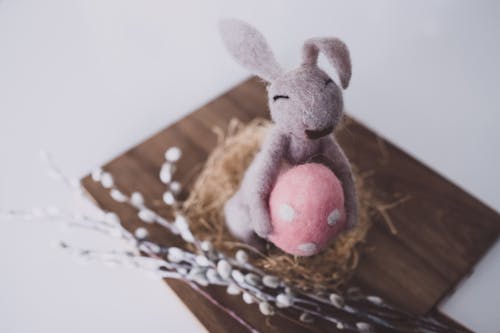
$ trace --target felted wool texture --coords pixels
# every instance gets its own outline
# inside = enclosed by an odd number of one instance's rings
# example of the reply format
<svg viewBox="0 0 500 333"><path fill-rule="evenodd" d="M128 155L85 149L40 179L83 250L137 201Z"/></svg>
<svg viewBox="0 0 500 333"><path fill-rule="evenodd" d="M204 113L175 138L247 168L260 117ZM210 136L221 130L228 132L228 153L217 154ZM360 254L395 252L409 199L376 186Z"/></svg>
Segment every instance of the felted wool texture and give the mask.
<svg viewBox="0 0 500 333"><path fill-rule="evenodd" d="M262 145L273 125L267 120L257 119L245 125L236 120L231 121L226 131L217 128L218 144L211 153L189 192L189 196L182 206L182 212L190 222L190 228L198 239L211 241L215 247L229 256L233 256L238 249L245 249L249 253L251 263L269 274L277 275L293 286L305 290L319 290L338 287L346 282L357 267L360 251L363 247L364 240L371 225L371 214L377 214L377 203L371 188L364 179L370 174L366 169L362 175L353 170L360 203L358 224L350 230L342 232L325 250L316 255L308 257L297 257L286 253L268 242L260 251L241 241L230 233L224 217L224 205L237 191L241 184L244 174Z"/></svg>
<svg viewBox="0 0 500 333"><path fill-rule="evenodd" d="M228 50L237 61L244 67L268 81L270 81L280 75L282 71L264 37L261 33L248 24L241 21L228 19L220 22L219 27L221 35Z"/></svg>
<svg viewBox="0 0 500 333"><path fill-rule="evenodd" d="M342 91L326 73L317 66L318 52L323 52L338 73L343 87L347 88L351 75L351 65L349 52L345 44L336 38L315 38L305 41L303 48L303 62L298 68L285 72L279 66L270 48L261 33L247 23L236 20L227 20L220 23L222 38L230 54L244 67L269 82L268 91L270 114L275 124L266 139L261 149L249 167L238 191L226 204L225 209L227 224L233 235L246 242L252 242L256 234L263 238L267 237L273 232L268 206L269 195L278 174L281 165L285 162L295 165L306 163L320 155L325 157L325 163L341 181L344 193L347 227L354 227L358 220L357 197L350 164L342 150L331 134L342 117L344 105Z"/></svg>
<svg viewBox="0 0 500 333"><path fill-rule="evenodd" d="M345 228L344 196L340 182L330 169L319 163L308 163L290 168L279 175L271 193L269 203L273 231L269 236L269 240L278 247L289 254L300 256L309 256L317 254L327 247L332 240Z"/></svg>
<svg viewBox="0 0 500 333"><path fill-rule="evenodd" d="M288 138L275 131L271 131L263 144L262 149L257 155L246 171L240 190L226 203L225 208L226 219L229 227L233 234L240 239L250 243L254 236L254 230L260 237L266 237L272 230L268 208L268 198L274 182L279 172L283 158L283 154L286 150Z"/></svg>
<svg viewBox="0 0 500 333"><path fill-rule="evenodd" d="M303 50L303 64L316 65L319 51L323 53L332 66L337 70L343 90L347 88L349 84L351 76L351 64L350 55L347 46L340 40L336 38L311 38L304 43Z"/></svg>

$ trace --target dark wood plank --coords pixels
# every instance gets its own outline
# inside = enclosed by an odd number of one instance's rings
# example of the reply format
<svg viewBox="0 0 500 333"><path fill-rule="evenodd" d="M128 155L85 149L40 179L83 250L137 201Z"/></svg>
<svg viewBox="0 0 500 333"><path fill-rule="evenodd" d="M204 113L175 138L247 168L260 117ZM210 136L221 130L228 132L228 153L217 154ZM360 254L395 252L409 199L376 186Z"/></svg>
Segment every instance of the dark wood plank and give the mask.
<svg viewBox="0 0 500 333"><path fill-rule="evenodd" d="M352 118L336 135L350 158L361 171L373 171L373 176L368 179L371 187L376 188L377 198L385 202L392 202L396 195L409 196L409 200L389 212L398 231L398 235L392 235L383 223L376 223L370 232L367 241L375 250L364 253L354 278L355 282L409 311L420 314L430 311L436 303L466 275L470 273L475 263L496 240L500 232L500 218L498 214L462 190L377 135ZM126 192L138 190L144 193L149 204L156 205L164 190L157 178L158 169L163 161L163 151L171 145L179 146L184 152L176 177L184 184L189 184L216 143L216 138L211 129L215 126L225 129L233 117L246 122L256 117L268 117L264 85L256 79L250 79L221 96L105 165L105 169L113 173L118 184ZM208 329L213 332L242 330L242 326L185 284L177 281L166 281L169 285ZM259 330L270 332L332 332L331 328L322 325L306 328L280 318L273 318L270 326L266 324L254 305L244 305L239 297L231 297L218 288L206 288L208 292L223 304L233 309ZM139 223L133 211L111 200L106 192L87 177L81 180L87 191L103 208L117 212L127 228L136 228ZM151 227L150 231L157 240L169 245L178 241L160 228ZM170 212L159 210L166 215Z"/></svg>

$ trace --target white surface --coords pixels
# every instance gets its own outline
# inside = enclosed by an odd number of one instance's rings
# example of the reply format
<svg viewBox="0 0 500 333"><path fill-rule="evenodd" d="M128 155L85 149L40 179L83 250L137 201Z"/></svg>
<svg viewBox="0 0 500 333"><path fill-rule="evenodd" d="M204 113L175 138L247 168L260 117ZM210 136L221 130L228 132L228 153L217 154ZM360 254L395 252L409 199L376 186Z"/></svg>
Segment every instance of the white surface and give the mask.
<svg viewBox="0 0 500 333"><path fill-rule="evenodd" d="M498 316L500 307L500 300L498 288L498 283L500 279L499 259L500 255L500 242L497 242L493 248L482 259L475 269L474 274L470 277L464 280L450 299L443 301L440 307L441 311L461 319L465 326L475 328L479 331L496 333L500 332L500 328Z"/></svg>
<svg viewBox="0 0 500 333"><path fill-rule="evenodd" d="M346 105L353 115L496 209L500 209L499 187L500 97L498 93L500 2L419 1L410 3L397 1L346 2L228 1L138 1L0 0L0 154L0 208L41 206L61 202L69 207L61 186L52 186L36 156L40 147L51 151L69 173L79 176L167 125L240 81L248 74L231 60L222 48L216 29L217 18L233 16L252 22L268 37L280 62L287 67L296 66L303 40L314 35L336 35L344 39L351 49L354 67L352 84L345 95ZM0 221L0 332L75 332L104 331L193 332L202 330L198 323L161 282L144 279L141 274L108 269L97 264L82 268L46 244L62 237L88 244L89 240L77 234L60 234L55 226ZM450 300L448 309L480 332L499 332L500 319L479 310L495 304L500 297L498 285L483 286L478 282L463 288L487 290L489 297L464 301L462 296ZM484 276L495 276L500 271L498 254L481 268Z"/></svg>

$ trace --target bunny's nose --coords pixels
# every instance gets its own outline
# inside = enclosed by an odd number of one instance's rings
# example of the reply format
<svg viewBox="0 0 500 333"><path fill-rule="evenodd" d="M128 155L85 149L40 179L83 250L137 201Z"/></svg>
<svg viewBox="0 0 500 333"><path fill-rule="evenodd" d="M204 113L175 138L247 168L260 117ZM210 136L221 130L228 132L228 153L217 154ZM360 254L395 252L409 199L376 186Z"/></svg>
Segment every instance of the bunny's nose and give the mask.
<svg viewBox="0 0 500 333"><path fill-rule="evenodd" d="M305 132L306 136L310 139L318 139L322 137L332 133L333 129L333 126L330 126L323 129L317 130L305 130Z"/></svg>

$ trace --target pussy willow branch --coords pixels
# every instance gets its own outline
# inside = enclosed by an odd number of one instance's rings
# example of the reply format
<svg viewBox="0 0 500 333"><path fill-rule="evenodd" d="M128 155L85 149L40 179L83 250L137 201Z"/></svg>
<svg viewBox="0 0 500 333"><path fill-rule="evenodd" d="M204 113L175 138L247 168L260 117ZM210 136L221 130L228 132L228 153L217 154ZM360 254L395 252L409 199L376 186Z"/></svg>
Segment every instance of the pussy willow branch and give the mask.
<svg viewBox="0 0 500 333"><path fill-rule="evenodd" d="M378 326L395 329L399 327L387 322L387 318L382 312L370 313L356 309L351 306L345 304L342 306L336 308L345 313L354 315ZM338 326L344 328L350 328L354 327L326 314L308 308L304 308L298 304L302 303L311 304L306 298L312 298L318 300L314 294L306 294L304 299L300 295L294 296L292 307L293 307L311 315L319 317L332 322ZM254 301L261 301L278 303L275 295L269 294L255 287L231 277L230 276L229 282L237 286L241 291L251 295ZM438 331L445 326L438 325L434 325L434 322L419 318L417 323L421 324L423 329L429 329ZM243 265L238 265L239 268L248 268L252 269L254 267L246 263ZM376 307L379 305L383 306L384 302L380 301L376 303L371 302L370 304ZM209 262L207 266L214 268L217 265L213 262ZM357 324L356 327L361 327L369 330L369 326ZM223 254L217 254L217 257L224 258ZM284 286L281 282L281 286L284 290L286 286ZM253 270L256 274L261 273ZM194 242L198 241L193 237ZM233 265L237 262L232 261Z"/></svg>
<svg viewBox="0 0 500 333"><path fill-rule="evenodd" d="M207 292L194 283L189 281L190 282L187 282L192 289L196 291L203 296L213 304L217 306L243 326L250 332L253 333L258 333L260 332L236 313L219 302L211 295Z"/></svg>
<svg viewBox="0 0 500 333"><path fill-rule="evenodd" d="M157 224L186 241L195 245L196 253L179 248L162 246L149 241L147 229L140 227L133 233L122 227L119 217L114 213L100 210L102 216L98 218L80 214L74 214L51 209L24 211L11 210L6 212L7 216L24 219L47 218L63 221L70 227L83 228L124 240L128 250L104 252L74 248L66 243L61 243L61 247L72 254L85 259L102 261L106 263L129 266L163 278L183 280L253 333L258 331L235 313L220 304L199 286L215 285L226 287L229 294L242 296L245 303L257 303L261 312L269 316L276 313L293 321L291 317L281 309L289 308L301 312L300 320L306 322L313 318L324 320L333 324L339 329L357 332L368 332L375 331L379 328L396 332L452 332L451 328L431 318L413 316L390 306L378 297L364 295L359 291L346 293L344 297L331 292L328 297L310 292L295 290L277 277L268 275L251 264L245 251L240 248L233 259L215 249L210 242L198 240L189 229L189 223L182 215L177 214L174 221L167 220L145 204L143 194L136 192L128 195L115 186L112 175L100 169L92 171L92 178L109 191L109 195L116 201L134 208L145 227L149 224ZM175 165L181 154L179 148L170 148L165 154L166 160L160 171L160 179L166 186L163 202L175 210L177 203L175 196L181 185L173 180ZM83 191L79 184L64 175L48 154L44 154L52 173L72 190L83 196Z"/></svg>

